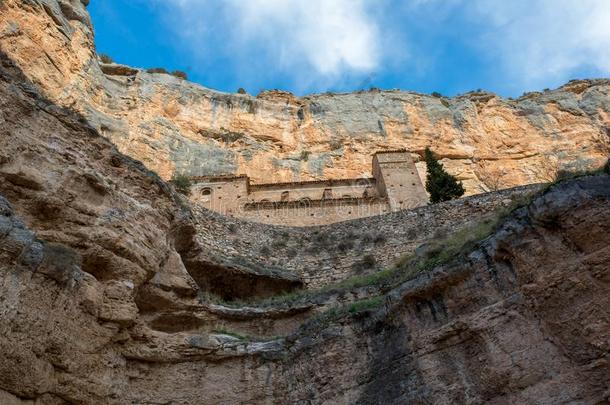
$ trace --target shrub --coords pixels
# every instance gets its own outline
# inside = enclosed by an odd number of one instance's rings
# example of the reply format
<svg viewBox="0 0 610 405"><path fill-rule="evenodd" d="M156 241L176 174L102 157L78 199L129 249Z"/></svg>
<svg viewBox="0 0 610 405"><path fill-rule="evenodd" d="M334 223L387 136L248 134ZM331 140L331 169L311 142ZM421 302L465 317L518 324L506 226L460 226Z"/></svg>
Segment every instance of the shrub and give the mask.
<svg viewBox="0 0 610 405"><path fill-rule="evenodd" d="M222 132L219 136L220 139L227 143L232 143L245 137L245 133L231 131L221 128Z"/></svg>
<svg viewBox="0 0 610 405"><path fill-rule="evenodd" d="M432 92L431 95L436 98L441 98L444 96L441 93L437 92Z"/></svg>
<svg viewBox="0 0 610 405"><path fill-rule="evenodd" d="M110 55L103 53L99 55L99 57L102 63L108 64L115 63L112 57L108 56Z"/></svg>
<svg viewBox="0 0 610 405"><path fill-rule="evenodd" d="M368 268L373 268L376 264L376 260L374 256L372 255L365 255L362 260L362 264Z"/></svg>
<svg viewBox="0 0 610 405"><path fill-rule="evenodd" d="M461 197L465 191L461 182L458 182L456 178L445 171L442 165L434 155L430 148L426 148L425 153L425 158L427 166L427 172L426 189L430 194L431 203L436 203Z"/></svg>
<svg viewBox="0 0 610 405"><path fill-rule="evenodd" d="M243 88L240 87L237 91L238 94L247 94L247 91Z"/></svg>
<svg viewBox="0 0 610 405"><path fill-rule="evenodd" d="M183 174L175 174L171 181L172 183L175 187L177 191L185 195L190 195L191 182L189 177Z"/></svg>
<svg viewBox="0 0 610 405"><path fill-rule="evenodd" d="M171 75L173 75L173 76L183 80L188 80L187 72L186 74L185 72L178 70L176 70L172 72Z"/></svg>
<svg viewBox="0 0 610 405"><path fill-rule="evenodd" d="M370 255L365 255L362 259L356 262L352 265L352 270L358 273L359 273L375 268L376 264L377 264L376 260L374 256L369 254Z"/></svg>
<svg viewBox="0 0 610 405"><path fill-rule="evenodd" d="M331 150L337 150L342 148L343 146L343 142L339 139L334 139L330 141L329 145Z"/></svg>
<svg viewBox="0 0 610 405"><path fill-rule="evenodd" d="M147 69L147 73L154 74L169 74L169 73L166 69L161 67L156 67L158 68L151 68Z"/></svg>
<svg viewBox="0 0 610 405"><path fill-rule="evenodd" d="M378 244L385 243L386 241L386 237L384 235L380 234L378 234L373 241L373 242L376 246Z"/></svg>
<svg viewBox="0 0 610 405"><path fill-rule="evenodd" d="M349 306L349 313L354 314L366 311L370 311L380 306L383 302L383 297L374 297L368 299L357 301L353 303Z"/></svg>
<svg viewBox="0 0 610 405"><path fill-rule="evenodd" d="M301 151L300 158L301 161L308 161L310 154L311 156L311 151L309 151L303 150L305 151Z"/></svg>
<svg viewBox="0 0 610 405"><path fill-rule="evenodd" d="M342 252L345 252L354 248L354 244L352 240L347 240L340 242L337 246L338 250Z"/></svg>

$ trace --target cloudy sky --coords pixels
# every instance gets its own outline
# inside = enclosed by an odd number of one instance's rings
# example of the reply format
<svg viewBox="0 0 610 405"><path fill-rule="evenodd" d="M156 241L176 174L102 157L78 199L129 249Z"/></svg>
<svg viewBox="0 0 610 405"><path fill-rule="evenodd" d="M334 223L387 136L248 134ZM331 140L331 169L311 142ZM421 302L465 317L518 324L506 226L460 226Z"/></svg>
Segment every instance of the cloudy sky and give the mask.
<svg viewBox="0 0 610 405"><path fill-rule="evenodd" d="M254 95L263 89L280 88L300 94L330 91L351 91L373 87L443 93L453 95L480 88L490 90L505 96L517 96L526 91L557 87L572 78L610 77L610 0L93 0L89 7L95 26L98 51L110 55L119 62L141 67L161 67L186 71L191 79L207 87L233 92L241 86Z"/></svg>

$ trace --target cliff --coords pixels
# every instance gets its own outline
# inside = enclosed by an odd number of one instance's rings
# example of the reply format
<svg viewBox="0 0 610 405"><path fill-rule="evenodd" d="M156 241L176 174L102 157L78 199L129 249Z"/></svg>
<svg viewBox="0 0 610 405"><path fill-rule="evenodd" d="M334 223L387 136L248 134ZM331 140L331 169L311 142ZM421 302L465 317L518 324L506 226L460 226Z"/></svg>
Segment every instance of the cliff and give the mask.
<svg viewBox="0 0 610 405"><path fill-rule="evenodd" d="M558 170L582 170L600 165L608 154L610 132L610 83L606 80L588 80L571 82L556 90L528 94L516 100L508 100L480 90L452 98L436 97L408 92L372 90L346 94L320 94L299 98L285 92L269 91L256 96L222 93L164 74L150 74L143 70L120 65L100 63L96 55L92 27L83 1L51 0L4 0L0 6L0 46L50 100L79 112L101 133L108 138L124 153L139 160L167 180L176 172L193 175L248 174L254 182L285 181L369 176L370 156L374 151L407 148L418 158L425 147L430 146L443 157L446 168L463 180L468 194L550 180ZM425 165L419 162L420 175L425 175Z"/></svg>
<svg viewBox="0 0 610 405"><path fill-rule="evenodd" d="M0 404L12 405L109 404L264 404L543 403L604 403L609 401L610 275L610 168L545 186L525 186L385 215L312 228L293 228L245 222L193 206L158 175L113 144L96 119L105 120L105 129L120 119L93 109L88 87L97 76L107 84L115 79L87 74L77 62L79 50L91 39L83 2L0 1L1 20L10 14L22 32L29 24L49 31L26 35L1 33L0 72ZM60 60L47 72L33 55L44 51L50 64L54 44L70 40L61 48L74 64ZM4 49L10 38L32 42L29 47ZM65 93L52 93L53 78L65 81ZM23 56L30 48L31 64L24 63ZM93 58L89 69L99 69ZM35 73L49 79L36 81Z"/></svg>
<svg viewBox="0 0 610 405"><path fill-rule="evenodd" d="M541 191L525 189L487 194L406 213L407 223L391 216L357 220L341 229L330 226L308 230L242 222L205 211L193 211L162 179L116 149L81 117L43 98L5 55L0 65L0 147L0 400L3 404L314 403L601 403L608 400L610 322L607 314L610 259L610 177L605 174L576 178ZM316 264L281 268L282 257L292 248L303 258L354 263L347 275L339 265L335 276L316 280L323 288L301 288ZM269 239L280 263L265 263L252 252L261 235ZM381 269L358 253L367 249L378 250ZM403 247L393 265L387 254L395 244ZM362 232L374 220L379 234L367 236Z"/></svg>

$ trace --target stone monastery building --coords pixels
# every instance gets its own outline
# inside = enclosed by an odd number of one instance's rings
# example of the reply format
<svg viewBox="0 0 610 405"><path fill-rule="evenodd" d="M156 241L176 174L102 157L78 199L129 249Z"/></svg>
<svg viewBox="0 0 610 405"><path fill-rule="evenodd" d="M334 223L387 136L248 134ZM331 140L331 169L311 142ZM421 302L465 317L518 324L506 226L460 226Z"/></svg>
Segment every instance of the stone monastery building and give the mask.
<svg viewBox="0 0 610 405"><path fill-rule="evenodd" d="M193 201L204 207L225 215L262 223L293 226L305 226L320 225L418 207L427 203L428 198L415 165L409 153L405 150L378 152L373 155L372 166L373 178L364 178L261 184L250 184L249 177L244 175L234 176L209 176L192 178L191 197Z"/></svg>

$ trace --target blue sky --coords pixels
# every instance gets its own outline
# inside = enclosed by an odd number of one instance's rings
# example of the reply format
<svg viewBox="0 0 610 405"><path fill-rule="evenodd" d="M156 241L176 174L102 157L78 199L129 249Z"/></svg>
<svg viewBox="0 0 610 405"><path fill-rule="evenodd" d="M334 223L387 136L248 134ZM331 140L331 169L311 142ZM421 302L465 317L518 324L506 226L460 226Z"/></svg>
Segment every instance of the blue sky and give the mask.
<svg viewBox="0 0 610 405"><path fill-rule="evenodd" d="M449 96L481 88L506 96L517 96L527 91L556 87L573 78L610 77L610 0L93 0L89 7L94 23L98 52L110 54L117 62L140 67L162 67L186 71L191 80L211 88L232 93L242 86L252 94L274 88L291 91L299 95L329 91L352 91L374 87L385 89L397 88L428 93L437 91Z"/></svg>

